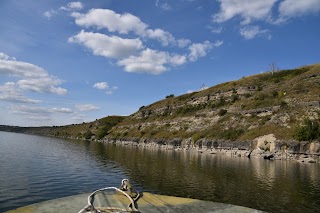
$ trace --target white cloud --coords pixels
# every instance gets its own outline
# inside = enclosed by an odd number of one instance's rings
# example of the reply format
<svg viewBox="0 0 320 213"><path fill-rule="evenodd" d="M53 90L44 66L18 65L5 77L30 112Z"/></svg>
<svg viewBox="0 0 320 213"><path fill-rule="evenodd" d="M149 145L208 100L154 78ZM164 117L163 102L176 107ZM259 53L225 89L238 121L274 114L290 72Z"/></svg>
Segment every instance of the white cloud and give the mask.
<svg viewBox="0 0 320 213"><path fill-rule="evenodd" d="M116 86L114 86L110 88L109 84L106 82L99 82L97 83L96 83L92 86L95 88L96 88L100 90L104 90L105 92L105 94L110 95L112 95L114 91L118 89L118 87Z"/></svg>
<svg viewBox="0 0 320 213"><path fill-rule="evenodd" d="M167 52L154 50L148 48L140 52L142 53L138 56L131 56L128 58L118 61L118 65L123 66L124 66L124 70L128 72L136 72L156 74L160 74L168 70L168 66L172 66L181 65L186 62L186 60L185 56L177 55L171 55Z"/></svg>
<svg viewBox="0 0 320 213"><path fill-rule="evenodd" d="M75 113L69 108L51 108L34 106L22 105L13 105L15 106L11 106L8 108L10 113L16 114L20 115L20 119L28 121L28 125L30 126L30 123L36 121L45 121L44 125L46 123L54 117L55 119L60 113L60 117L62 113L64 117L65 117L67 113L71 115Z"/></svg>
<svg viewBox="0 0 320 213"><path fill-rule="evenodd" d="M203 57L206 56L207 52L211 49L212 49L214 45L208 41L206 41L202 43L193 43L193 44L189 46L190 53L189 53L188 57L190 61L196 61L199 57Z"/></svg>
<svg viewBox="0 0 320 213"><path fill-rule="evenodd" d="M165 31L161 29L157 29L153 30L152 29L148 29L147 31L146 29L145 35L149 38L159 40L163 46L166 46L170 44L175 42L175 38L170 33Z"/></svg>
<svg viewBox="0 0 320 213"><path fill-rule="evenodd" d="M143 44L139 38L133 39L125 39L115 36L108 36L104 34L89 32L82 31L74 36L69 38L68 42L76 42L81 44L85 46L92 51L94 55L103 56L109 58L123 58L137 53L137 51L143 48Z"/></svg>
<svg viewBox="0 0 320 213"><path fill-rule="evenodd" d="M320 12L320 1L318 0L285 0L281 2L279 6L279 11L281 16L290 17L291 17L308 14L312 13L316 13Z"/></svg>
<svg viewBox="0 0 320 213"><path fill-rule="evenodd" d="M171 10L172 8L171 7L167 2L163 3L159 3L160 1L161 0L156 0L156 1L155 5L160 8L164 10Z"/></svg>
<svg viewBox="0 0 320 213"><path fill-rule="evenodd" d="M184 55L177 55L179 54L174 55L170 54L172 55L168 56L169 65L170 63L173 66L177 66L185 64L187 61L187 57Z"/></svg>
<svg viewBox="0 0 320 213"><path fill-rule="evenodd" d="M53 113L54 112L61 113L68 113L66 114L70 113L73 113L72 109L68 108L52 108Z"/></svg>
<svg viewBox="0 0 320 213"><path fill-rule="evenodd" d="M9 60L10 57L6 54L2 52L0 52L0 60Z"/></svg>
<svg viewBox="0 0 320 213"><path fill-rule="evenodd" d="M106 9L92 9L86 14L76 13L72 13L72 15L75 19L75 23L80 26L89 28L90 27L95 27L99 29L106 29L110 32L116 32L122 34L127 34L132 32L136 35L146 37L146 38L158 40L164 47L170 44L175 44L175 40L174 36L170 33L161 29L147 29L148 25L141 21L140 18L129 13L119 14L112 10Z"/></svg>
<svg viewBox="0 0 320 213"><path fill-rule="evenodd" d="M35 117L39 117L46 116L48 118L50 113L52 112L48 109L43 107L38 107L22 105L15 105L10 107L10 111L16 114L21 114L31 116L29 115L33 115Z"/></svg>
<svg viewBox="0 0 320 213"><path fill-rule="evenodd" d="M248 24L253 20L261 20L267 18L271 13L272 8L274 4L277 0L223 0L218 0L220 3L220 10L218 14L213 15L213 21L216 23L222 23L227 21L237 16L240 16L243 20L242 19L242 24Z"/></svg>
<svg viewBox="0 0 320 213"><path fill-rule="evenodd" d="M109 87L108 83L106 82L98 82L100 83L95 83L93 87L101 90L108 89Z"/></svg>
<svg viewBox="0 0 320 213"><path fill-rule="evenodd" d="M74 108L76 108L81 111L94 111L100 109L100 108L91 104L78 104L74 106L76 107Z"/></svg>
<svg viewBox="0 0 320 213"><path fill-rule="evenodd" d="M212 33L219 34L223 31L223 27L219 26L221 27L208 27L211 31Z"/></svg>
<svg viewBox="0 0 320 213"><path fill-rule="evenodd" d="M247 26L240 29L240 31L241 37L242 35L245 39L249 40L255 38L256 36L265 35L270 31L266 29L260 29L260 27L258 26ZM268 36L269 40L271 38L270 35Z"/></svg>
<svg viewBox="0 0 320 213"><path fill-rule="evenodd" d="M26 78L38 78L47 77L48 75L48 73L43 69L42 68L32 64L24 62L12 60L6 60L0 59L0 74L10 75L12 76Z"/></svg>
<svg viewBox="0 0 320 213"><path fill-rule="evenodd" d="M94 55L101 56L108 58L117 60L116 64L123 67L126 72L135 72L157 74L163 73L173 67L182 65L190 61L194 62L200 57L204 57L211 48L220 46L223 42L213 44L208 41L194 44L188 39L177 39L169 32L158 28L154 29L148 28L148 25L141 21L140 18L128 13L120 14L108 9L91 9L88 13L84 14L78 13L72 13L76 24L83 27L94 27L98 29L106 29L112 33L117 33L122 35L113 35L111 36L104 34L92 32L86 32L83 30L76 35L69 38L68 41L78 43L92 51ZM149 39L156 40L160 42L164 48L170 45L181 48L188 47L187 51L191 53L179 54L167 51L157 50L149 48L142 43L142 41L148 42ZM128 37L128 33L131 38L123 38Z"/></svg>
<svg viewBox="0 0 320 213"><path fill-rule="evenodd" d="M68 6L63 6L59 8L62 10L67 10L65 11L76 10L82 10L84 7L83 3L82 3L78 1L76 2L71 2L66 5Z"/></svg>
<svg viewBox="0 0 320 213"><path fill-rule="evenodd" d="M83 3L82 3L78 1L79 2L70 2L68 5L68 7L72 9L79 10L83 9L84 6Z"/></svg>
<svg viewBox="0 0 320 213"><path fill-rule="evenodd" d="M47 11L46 10L43 14L46 18L51 19L54 15L58 14L56 13L58 12L52 9Z"/></svg>
<svg viewBox="0 0 320 213"><path fill-rule="evenodd" d="M104 28L111 32L117 32L123 34L128 34L129 32L133 32L139 35L142 35L147 27L148 26L144 23L137 17L129 13L122 14L118 14L111 10L107 9L92 9L86 14L75 13L72 15L75 19L75 23L80 26L86 27L90 27L94 26L99 29Z"/></svg>
<svg viewBox="0 0 320 213"><path fill-rule="evenodd" d="M189 39L178 39L177 42L178 47L183 48L188 46L191 42Z"/></svg>
<svg viewBox="0 0 320 213"><path fill-rule="evenodd" d="M139 56L131 56L128 58L118 61L118 65L123 66L124 66L124 70L128 72L141 72L146 73L159 74L166 71L168 69L164 66L167 62L167 54L164 52L148 49L146 49L141 52Z"/></svg>
<svg viewBox="0 0 320 213"><path fill-rule="evenodd" d="M218 47L221 46L224 42L220 40L218 40L214 42L213 45L214 47Z"/></svg>
<svg viewBox="0 0 320 213"><path fill-rule="evenodd" d="M2 52L0 62L0 74L17 77L22 79L18 81L12 86L16 87L16 91L19 91L19 93L26 90L30 90L35 92L54 93L59 95L63 95L67 94L67 90L63 88L57 86L63 82L61 80L55 77L48 74L47 71L42 68L32 64L26 62L18 61L11 58Z"/></svg>
<svg viewBox="0 0 320 213"><path fill-rule="evenodd" d="M22 91L18 88L17 88L15 83L13 82L8 82L3 85L0 85L0 100L8 102L21 103L27 103L34 104L42 102L40 100L30 99L22 95Z"/></svg>
<svg viewBox="0 0 320 213"><path fill-rule="evenodd" d="M36 78L19 80L16 84L17 86L23 90L27 90L36 92L45 93L54 93L60 95L65 95L67 94L67 90L66 89L59 87L57 87L55 86L61 84L61 80L57 79L53 77L45 77L43 78Z"/></svg>

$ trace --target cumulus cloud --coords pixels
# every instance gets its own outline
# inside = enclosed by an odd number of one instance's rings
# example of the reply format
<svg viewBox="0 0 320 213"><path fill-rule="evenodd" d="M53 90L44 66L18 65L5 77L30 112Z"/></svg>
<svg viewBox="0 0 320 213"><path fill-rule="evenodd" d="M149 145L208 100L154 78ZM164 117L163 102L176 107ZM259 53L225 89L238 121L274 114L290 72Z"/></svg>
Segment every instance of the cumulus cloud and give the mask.
<svg viewBox="0 0 320 213"><path fill-rule="evenodd" d="M47 71L42 68L27 62L17 61L11 58L7 55L1 52L0 65L0 74L2 74L19 78L23 78L17 81L13 86L11 82L10 84L11 87L15 87L17 92L22 93L20 92L28 90L30 91L46 93L55 93L53 94L63 95L67 94L67 90L63 88L57 86L63 82L61 80L53 76L49 75Z"/></svg>
<svg viewBox="0 0 320 213"><path fill-rule="evenodd" d="M189 39L178 39L177 42L178 47L183 48L187 47L191 42Z"/></svg>
<svg viewBox="0 0 320 213"><path fill-rule="evenodd" d="M67 90L63 88L59 87L57 87L55 86L61 84L61 80L57 79L53 77L42 77L44 78L39 78L25 79L19 80L16 84L17 86L23 90L27 90L36 92L45 93L54 93L60 95L65 95L67 94Z"/></svg>
<svg viewBox="0 0 320 213"><path fill-rule="evenodd" d="M10 75L12 76L26 78L38 78L47 77L48 73L42 68L32 64L24 62L12 60L11 61L8 57L6 60L2 59L0 59L0 74Z"/></svg>
<svg viewBox="0 0 320 213"><path fill-rule="evenodd" d="M167 52L154 50L148 48L140 52L142 53L138 56L131 56L128 58L118 61L118 65L123 66L124 66L124 70L128 72L138 72L145 73L160 74L168 70L169 69L165 65L172 66L181 65L185 63L186 63L186 57L182 55L172 55Z"/></svg>
<svg viewBox="0 0 320 213"><path fill-rule="evenodd" d="M164 46L171 44L175 44L175 38L168 32L161 29L148 29L148 25L141 21L140 18L129 13L119 14L112 10L106 9L92 9L86 14L76 13L72 13L72 15L75 19L75 23L80 26L88 28L92 27L96 27L98 29L106 29L110 32L115 32L120 34L124 34L133 33L136 35L144 37L149 39L153 39L157 40Z"/></svg>
<svg viewBox="0 0 320 213"><path fill-rule="evenodd" d="M214 45L208 41L203 42L205 43L195 43L189 46L190 53L189 53L188 57L190 61L196 61L199 57L203 57L206 56L207 52L211 49L212 49Z"/></svg>
<svg viewBox="0 0 320 213"><path fill-rule="evenodd" d="M25 103L34 104L42 102L39 100L31 99L26 97L22 95L22 90L16 87L16 83L12 82L8 82L3 85L0 85L0 100L8 102L19 103Z"/></svg>
<svg viewBox="0 0 320 213"><path fill-rule="evenodd" d="M0 52L0 60L9 60L10 57L6 54L2 52Z"/></svg>
<svg viewBox="0 0 320 213"><path fill-rule="evenodd" d="M58 12L52 9L47 11L46 10L43 14L43 16L44 16L49 19L51 19L54 15L58 14L56 13Z"/></svg>
<svg viewBox="0 0 320 213"><path fill-rule="evenodd" d="M71 14L75 19L75 23L79 26L87 28L107 29L109 33L114 33L110 35L93 32L86 32L82 30L77 34L68 39L69 42L78 43L89 49L94 55L103 56L109 59L115 59L117 65L122 67L126 72L135 72L157 74L163 73L173 67L179 66L189 62L194 62L199 58L207 55L208 51L214 47L219 47L222 43L211 43L208 41L201 43L192 43L188 38L177 39L169 32L158 28L152 29L146 24L140 20L140 18L129 13L120 14L108 9L91 9L85 15L77 12ZM152 49L142 43L150 40L154 40L159 41L163 48L172 46L182 48L185 53L175 53L167 51Z"/></svg>
<svg viewBox="0 0 320 213"><path fill-rule="evenodd" d="M137 51L143 48L143 44L139 38L133 39L127 39L121 38L117 36L110 36L103 34L90 32L86 32L82 30L81 32L74 36L68 39L69 42L74 42L79 43L83 45L92 51L94 55L103 56L109 58L123 58L137 53Z"/></svg>
<svg viewBox="0 0 320 213"><path fill-rule="evenodd" d="M286 17L291 17L303 15L312 13L316 13L320 12L320 4L319 0L285 0L280 3L279 8L280 15Z"/></svg>
<svg viewBox="0 0 320 213"><path fill-rule="evenodd" d="M76 10L82 10L84 8L84 4L78 1L76 2L71 2L69 3L65 6L60 7L61 10L67 10L65 11Z"/></svg>
<svg viewBox="0 0 320 213"><path fill-rule="evenodd" d="M99 29L104 28L111 32L117 32L123 34L128 34L129 32L133 32L137 34L142 35L147 27L148 26L144 23L137 17L129 13L121 14L116 14L113 10L105 9L91 9L87 14L73 13L72 15L75 19L75 23L80 26L87 27L96 27Z"/></svg>
<svg viewBox="0 0 320 213"><path fill-rule="evenodd" d="M314 14L320 12L320 4L319 0L267 0L217 0L220 4L220 11L212 16L214 23L223 23L237 17L241 18L240 25L248 25L255 21L264 21L270 24L275 24L277 25L286 23L288 19L299 16L306 15ZM268 30L262 30L256 26L251 26L240 29L240 34L246 39L251 39L263 34L267 35L266 38L270 39L271 37ZM273 8L279 11L279 13L276 17L272 10ZM214 32L220 33L220 30Z"/></svg>
<svg viewBox="0 0 320 213"><path fill-rule="evenodd" d="M153 74L159 74L167 70L168 69L164 66L167 62L167 54L164 52L148 49L146 49L141 52L139 56L131 56L122 60L118 61L118 65L123 66L124 66L124 70L128 72L146 72L144 73L150 72Z"/></svg>
<svg viewBox="0 0 320 213"><path fill-rule="evenodd" d="M240 16L243 20L242 19L242 24L247 24L251 22L253 20L259 20L264 19L270 15L272 8L274 4L277 0L267 0L269 1L263 0L218 0L220 3L220 10L218 14L213 15L213 21L216 23L222 23L227 21L237 16Z"/></svg>
<svg viewBox="0 0 320 213"><path fill-rule="evenodd" d="M161 45L166 46L170 44L175 42L175 38L170 33L165 31L161 29L159 29L151 30L153 29L149 29L145 31L145 36L149 38L158 40L163 44Z"/></svg>
<svg viewBox="0 0 320 213"><path fill-rule="evenodd" d="M116 86L110 87L108 83L106 82L100 82L96 83L92 86L97 89L102 90L106 93L104 94L111 95L112 95L114 91L118 89L118 87Z"/></svg>
<svg viewBox="0 0 320 213"><path fill-rule="evenodd" d="M75 107L76 108L81 111L94 111L100 109L100 107L95 106L92 104L79 104L75 105Z"/></svg>
<svg viewBox="0 0 320 213"><path fill-rule="evenodd" d="M93 87L101 90L108 89L109 87L108 83L106 82L98 82L100 83L95 83Z"/></svg>
<svg viewBox="0 0 320 213"><path fill-rule="evenodd" d="M240 29L240 33L242 37L243 36L246 40L249 40L255 38L257 36L264 35L268 34L269 30L265 29L260 29L260 27L258 26L247 26L245 27Z"/></svg>

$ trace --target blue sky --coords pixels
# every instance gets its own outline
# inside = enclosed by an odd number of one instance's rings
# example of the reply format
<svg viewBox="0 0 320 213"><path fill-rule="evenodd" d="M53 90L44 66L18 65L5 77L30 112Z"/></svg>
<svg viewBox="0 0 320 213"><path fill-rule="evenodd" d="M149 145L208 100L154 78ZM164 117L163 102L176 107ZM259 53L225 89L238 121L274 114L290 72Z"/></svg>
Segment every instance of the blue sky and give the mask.
<svg viewBox="0 0 320 213"><path fill-rule="evenodd" d="M198 90L204 85L208 87L224 82L267 71L269 63L275 63L278 69L288 69L310 64L319 63L320 49L320 0L140 0L136 1L126 0L55 1L51 0L38 1L30 0L0 0L0 124L26 126L61 125L91 121L110 115L130 115L143 106L165 98L169 94L179 95Z"/></svg>

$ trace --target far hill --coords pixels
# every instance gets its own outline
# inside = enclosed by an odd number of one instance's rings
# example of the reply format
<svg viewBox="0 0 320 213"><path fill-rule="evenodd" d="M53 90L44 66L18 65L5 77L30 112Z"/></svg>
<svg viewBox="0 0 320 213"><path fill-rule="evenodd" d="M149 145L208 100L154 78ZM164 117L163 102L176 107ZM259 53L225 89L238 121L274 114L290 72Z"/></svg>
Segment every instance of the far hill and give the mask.
<svg viewBox="0 0 320 213"><path fill-rule="evenodd" d="M123 116L107 116L109 117L102 118L92 122L87 122L89 123L84 122L80 124L73 124L64 126L32 127L27 127L5 126L0 126L0 131L6 131L22 133L49 136L68 138L81 139L101 139L107 135L108 131L110 131L112 127L123 121L127 117Z"/></svg>

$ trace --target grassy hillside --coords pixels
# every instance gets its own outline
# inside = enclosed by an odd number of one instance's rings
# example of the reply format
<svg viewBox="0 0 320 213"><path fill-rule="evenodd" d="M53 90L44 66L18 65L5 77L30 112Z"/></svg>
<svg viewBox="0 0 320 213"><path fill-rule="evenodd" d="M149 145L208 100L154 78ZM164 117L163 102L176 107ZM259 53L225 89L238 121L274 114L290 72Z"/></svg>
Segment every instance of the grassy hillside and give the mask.
<svg viewBox="0 0 320 213"><path fill-rule="evenodd" d="M194 142L201 138L235 140L251 140L259 136L272 133L280 140L288 140L297 139L297 133L305 123L304 119L311 119L314 124L318 124L320 111L319 103L320 97L320 65L316 64L295 69L278 71L273 73L269 72L253 76L245 77L237 81L223 83L202 91L192 93L176 97L170 97L147 106L141 107L139 111L130 116L110 130L109 137L120 138L191 138Z"/></svg>
<svg viewBox="0 0 320 213"><path fill-rule="evenodd" d="M235 141L247 141L268 134L274 134L278 140L320 140L320 63L291 70L284 70L260 74L242 78L236 81L226 82L201 91L176 97L168 95L165 99L140 108L137 112L127 117L119 116L111 116L100 119L93 122L56 127L40 127L36 128L28 127L12 127L0 126L0 130L20 132L33 134L48 135L60 137L68 137L84 139L96 139L113 138L126 139L138 138L157 139L190 138L194 142L204 138L209 139L219 139Z"/></svg>

